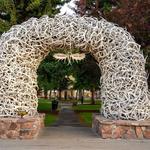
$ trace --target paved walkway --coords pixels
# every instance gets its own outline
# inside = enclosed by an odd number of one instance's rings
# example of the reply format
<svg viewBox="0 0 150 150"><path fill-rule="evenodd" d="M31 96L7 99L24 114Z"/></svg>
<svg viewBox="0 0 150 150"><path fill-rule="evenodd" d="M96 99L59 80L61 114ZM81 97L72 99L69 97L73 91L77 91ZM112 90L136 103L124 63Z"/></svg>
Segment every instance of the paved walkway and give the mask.
<svg viewBox="0 0 150 150"><path fill-rule="evenodd" d="M85 127L81 127L75 114L69 108L63 107L61 112L60 115L60 119L56 122L55 126L51 127L44 128L41 132L38 138L33 140L0 140L0 150L118 150L150 150L150 140L110 140L102 139L92 132L91 128ZM62 120L64 119L65 121Z"/></svg>
<svg viewBox="0 0 150 150"><path fill-rule="evenodd" d="M76 115L72 108L72 103L61 103L60 106L59 118L58 119L54 124L51 125L54 126L67 126L76 127L80 127L82 126L83 128L83 125L80 124L79 119L77 115L77 113Z"/></svg>
<svg viewBox="0 0 150 150"><path fill-rule="evenodd" d="M62 108L59 114L59 119L51 126L68 126L77 127L81 127L82 126L79 121L79 119L72 109L64 108Z"/></svg>

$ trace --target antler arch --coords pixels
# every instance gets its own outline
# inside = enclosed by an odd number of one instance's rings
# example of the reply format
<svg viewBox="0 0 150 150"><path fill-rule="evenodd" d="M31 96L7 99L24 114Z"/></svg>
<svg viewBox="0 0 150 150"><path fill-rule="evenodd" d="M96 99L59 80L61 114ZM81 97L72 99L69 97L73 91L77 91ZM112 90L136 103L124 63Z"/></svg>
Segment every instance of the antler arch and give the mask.
<svg viewBox="0 0 150 150"><path fill-rule="evenodd" d="M20 25L13 26L10 30L2 35L0 41L0 64L1 68L0 77L0 116L17 116L16 111L18 108L22 108L28 111L31 116L37 115L37 96L36 91L37 83L36 79L37 79L36 71L40 63L50 51L57 49L74 47L82 49L83 52L91 52L98 62L102 72L101 83L101 100L103 101L102 112L103 115L108 118L119 119L125 119L138 120L150 118L150 98L148 90L147 81L145 70L145 61L143 56L140 52L140 46L136 44L132 36L124 29L117 26L112 23L108 22L104 19L98 20L94 18L88 17L57 16L53 18L49 18L47 15L39 19L32 18Z"/></svg>

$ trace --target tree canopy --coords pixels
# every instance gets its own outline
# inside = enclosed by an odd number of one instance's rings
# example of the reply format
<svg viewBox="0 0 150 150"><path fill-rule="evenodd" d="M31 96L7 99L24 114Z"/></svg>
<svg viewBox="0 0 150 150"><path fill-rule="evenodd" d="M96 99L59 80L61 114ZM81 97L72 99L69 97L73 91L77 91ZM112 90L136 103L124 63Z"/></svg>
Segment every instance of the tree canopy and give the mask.
<svg viewBox="0 0 150 150"><path fill-rule="evenodd" d="M60 5L61 7L67 0L30 0L0 0L0 34L7 30L13 25L21 23L27 20L31 17L40 17L43 15L47 15L51 17L58 13L60 9Z"/></svg>
<svg viewBox="0 0 150 150"><path fill-rule="evenodd" d="M51 53L41 62L41 63L37 71L38 77L38 82L39 88L46 90L50 90L54 89L59 90L63 90L67 89L70 83L73 84L73 88L76 89L85 89L89 90L95 88L93 89L98 89L100 84L99 82L100 74L100 70L94 58L89 54L87 55L85 59L78 63L74 62L71 64L66 63L68 62L61 62L57 60L54 59ZM75 81L73 82L68 78L71 74L74 78L75 76Z"/></svg>
<svg viewBox="0 0 150 150"><path fill-rule="evenodd" d="M80 62L79 63L74 65L74 73L75 71L74 75L76 78L76 82L74 86L74 88L79 89L85 89L90 90L94 88L95 89L99 89L100 84L99 79L100 81L100 71L99 66L95 63L97 63L93 56L89 54L87 54L85 60Z"/></svg>
<svg viewBox="0 0 150 150"><path fill-rule="evenodd" d="M57 90L61 89L62 90L67 89L67 88L69 84L69 79L66 77L68 76L72 73L72 69L71 66L67 65L67 64L65 61L64 63L57 61L53 58L52 54L49 54L41 63L37 71L38 77L38 84L41 89L48 90L56 89Z"/></svg>

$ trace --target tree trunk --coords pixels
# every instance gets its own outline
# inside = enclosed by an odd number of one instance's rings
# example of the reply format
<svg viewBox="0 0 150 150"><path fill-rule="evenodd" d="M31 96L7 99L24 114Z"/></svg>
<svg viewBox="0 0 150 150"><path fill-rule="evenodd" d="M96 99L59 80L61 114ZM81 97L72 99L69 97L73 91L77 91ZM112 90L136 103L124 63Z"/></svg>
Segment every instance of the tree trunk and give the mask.
<svg viewBox="0 0 150 150"><path fill-rule="evenodd" d="M84 99L84 93L85 93L83 88L82 93L83 101Z"/></svg>
<svg viewBox="0 0 150 150"><path fill-rule="evenodd" d="M67 90L65 90L64 95L64 99L67 100Z"/></svg>
<svg viewBox="0 0 150 150"><path fill-rule="evenodd" d="M82 96L82 91L83 90L79 89L79 100L81 100Z"/></svg>
<svg viewBox="0 0 150 150"><path fill-rule="evenodd" d="M93 104L94 106L95 102L95 98L94 100L95 93L95 89L93 87L91 90L91 104Z"/></svg>
<svg viewBox="0 0 150 150"><path fill-rule="evenodd" d="M76 100L78 100L78 89L76 92Z"/></svg>
<svg viewBox="0 0 150 150"><path fill-rule="evenodd" d="M47 99L48 99L48 91L46 90L44 90L44 98Z"/></svg>
<svg viewBox="0 0 150 150"><path fill-rule="evenodd" d="M62 99L61 94L62 90L60 89L58 91L58 95L60 101Z"/></svg>
<svg viewBox="0 0 150 150"><path fill-rule="evenodd" d="M52 91L50 89L49 96L50 101L51 99Z"/></svg>
<svg viewBox="0 0 150 150"><path fill-rule="evenodd" d="M86 9L86 0L81 0L79 1L79 5L80 9L79 7L80 11L81 12L79 12L81 16L85 15Z"/></svg>
<svg viewBox="0 0 150 150"><path fill-rule="evenodd" d="M71 99L74 99L74 93L72 92L75 92L71 89L70 91L71 95Z"/></svg>
<svg viewBox="0 0 150 150"><path fill-rule="evenodd" d="M84 98L84 93L83 95L84 91L85 90L79 90L79 99L81 102L81 104L83 104Z"/></svg>
<svg viewBox="0 0 150 150"><path fill-rule="evenodd" d="M41 93L42 91L43 90L39 89L37 91L37 97L41 97Z"/></svg>

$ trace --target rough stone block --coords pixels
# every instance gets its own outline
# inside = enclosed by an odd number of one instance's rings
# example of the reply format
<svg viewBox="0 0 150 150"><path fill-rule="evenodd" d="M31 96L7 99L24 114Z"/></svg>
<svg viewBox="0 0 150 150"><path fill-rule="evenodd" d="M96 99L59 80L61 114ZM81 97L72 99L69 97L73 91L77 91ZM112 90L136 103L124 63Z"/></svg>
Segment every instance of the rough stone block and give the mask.
<svg viewBox="0 0 150 150"><path fill-rule="evenodd" d="M11 130L7 131L6 137L10 139L17 139L19 136L19 132L16 130Z"/></svg>
<svg viewBox="0 0 150 150"><path fill-rule="evenodd" d="M129 139L144 139L142 138L150 139L150 120L139 121L123 120L117 120L107 119L102 116L98 115L100 114L96 114L94 115L93 116L93 126L92 126L94 131L102 138L109 138L116 139L120 138Z"/></svg>
<svg viewBox="0 0 150 150"><path fill-rule="evenodd" d="M33 117L17 118L0 118L0 139L8 139L6 138L13 139L31 139L37 137L38 134L40 130L43 126L44 120L45 115L40 115Z"/></svg>
<svg viewBox="0 0 150 150"><path fill-rule="evenodd" d="M150 129L146 129L143 133L144 138L149 139L150 139Z"/></svg>
<svg viewBox="0 0 150 150"><path fill-rule="evenodd" d="M99 127L99 131L101 136L103 137L101 138L110 138L112 135L112 130L110 125L103 125Z"/></svg>
<svg viewBox="0 0 150 150"><path fill-rule="evenodd" d="M116 138L114 139L118 138L122 138L124 134L125 131L124 130L121 126L117 126L114 130L113 128L112 134L112 138Z"/></svg>
<svg viewBox="0 0 150 150"><path fill-rule="evenodd" d="M143 133L141 127L136 127L136 131L135 129L137 137L137 138L142 139L143 139Z"/></svg>

